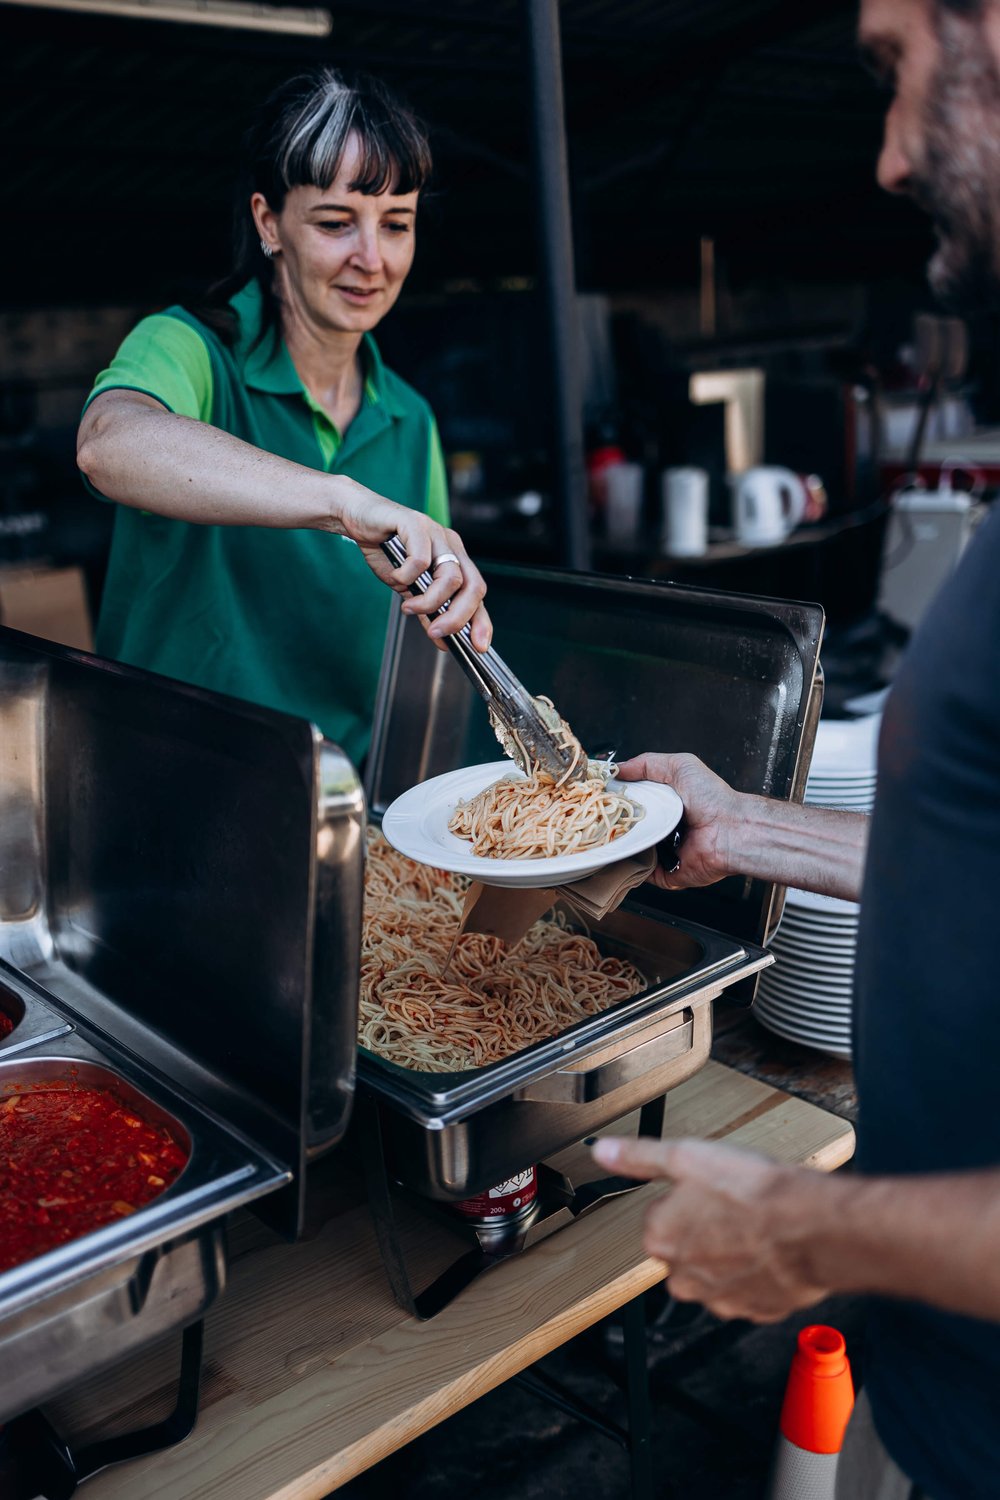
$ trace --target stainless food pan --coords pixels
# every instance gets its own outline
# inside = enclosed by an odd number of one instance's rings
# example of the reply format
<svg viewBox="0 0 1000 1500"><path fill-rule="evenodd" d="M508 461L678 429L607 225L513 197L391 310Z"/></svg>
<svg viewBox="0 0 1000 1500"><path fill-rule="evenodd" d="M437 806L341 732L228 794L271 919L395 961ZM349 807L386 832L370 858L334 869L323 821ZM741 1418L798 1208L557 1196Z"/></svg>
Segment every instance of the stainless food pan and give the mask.
<svg viewBox="0 0 1000 1500"><path fill-rule="evenodd" d="M724 988L773 961L764 950L689 924L680 924L637 904L611 914L591 933L603 953L629 959L649 981L645 991L497 1063L457 1073L426 1073L400 1067L359 1048L358 1082L375 1094L382 1106L382 1129L390 1171L411 1190L442 1200L468 1198L538 1160L556 1152L683 1082L707 1061L711 1042L711 1002Z"/></svg>
<svg viewBox="0 0 1000 1500"><path fill-rule="evenodd" d="M164 1123L189 1151L189 1162L175 1183L145 1207L0 1274L0 1421L5 1421L169 1331L197 1320L223 1287L225 1278L224 1229L226 1213L275 1190L288 1180L289 1173L183 1097L167 1090L131 1058L111 1047L91 1045L75 1032L0 1059L0 1098L26 1085L66 1080L111 1090L150 1121ZM30 992L17 993L16 980L7 992L30 1003Z"/></svg>

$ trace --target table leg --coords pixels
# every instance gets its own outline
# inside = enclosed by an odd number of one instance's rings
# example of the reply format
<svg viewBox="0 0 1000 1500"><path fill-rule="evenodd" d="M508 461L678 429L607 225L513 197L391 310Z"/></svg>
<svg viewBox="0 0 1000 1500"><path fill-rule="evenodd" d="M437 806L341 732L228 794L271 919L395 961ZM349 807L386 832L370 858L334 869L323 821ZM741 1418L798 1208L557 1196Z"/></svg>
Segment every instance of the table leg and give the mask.
<svg viewBox="0 0 1000 1500"><path fill-rule="evenodd" d="M651 1441L651 1424L644 1297L640 1295L625 1305L622 1311L625 1363L625 1391L627 1407L627 1428L632 1500L652 1500L653 1492Z"/></svg>

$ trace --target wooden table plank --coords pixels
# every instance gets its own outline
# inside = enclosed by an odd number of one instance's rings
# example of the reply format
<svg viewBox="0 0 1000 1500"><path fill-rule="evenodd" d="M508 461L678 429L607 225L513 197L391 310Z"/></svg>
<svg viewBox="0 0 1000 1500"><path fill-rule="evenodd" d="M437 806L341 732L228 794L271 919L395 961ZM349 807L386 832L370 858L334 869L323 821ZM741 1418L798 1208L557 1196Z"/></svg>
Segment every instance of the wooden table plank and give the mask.
<svg viewBox="0 0 1000 1500"><path fill-rule="evenodd" d="M854 1122L857 1116L857 1100L853 1070L850 1062L834 1058L816 1049L780 1038L762 1025L751 1010L736 1007L723 1001L714 1007L712 1056L718 1061Z"/></svg>
<svg viewBox="0 0 1000 1500"><path fill-rule="evenodd" d="M645 1208L661 1189L652 1185L614 1201L481 1278L433 1321L421 1324L401 1313L389 1294L366 1207L355 1204L333 1214L313 1239L288 1247L247 1217L235 1227L230 1288L207 1318L205 1395L197 1429L188 1441L165 1454L108 1471L87 1483L88 1500L317 1500L628 1301L662 1278L663 1265L642 1255L640 1233ZM668 1096L666 1133L706 1136L827 1170L842 1164L853 1152L853 1130L841 1119L714 1062ZM60 1404L56 1414L61 1429L74 1437L134 1427L169 1407L176 1339L91 1382ZM436 1223L414 1213L407 1221L408 1250L427 1275L454 1254L454 1243ZM560 1157L560 1165L579 1168L590 1156L579 1148Z"/></svg>

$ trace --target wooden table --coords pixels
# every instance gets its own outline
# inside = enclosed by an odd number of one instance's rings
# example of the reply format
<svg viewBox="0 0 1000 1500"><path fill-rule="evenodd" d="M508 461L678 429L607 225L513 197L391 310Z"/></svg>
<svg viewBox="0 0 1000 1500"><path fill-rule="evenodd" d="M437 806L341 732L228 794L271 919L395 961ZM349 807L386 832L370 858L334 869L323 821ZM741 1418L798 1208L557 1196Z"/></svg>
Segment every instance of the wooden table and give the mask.
<svg viewBox="0 0 1000 1500"><path fill-rule="evenodd" d="M366 1206L357 1202L341 1205L310 1240L286 1246L246 1215L233 1226L230 1288L208 1315L201 1415L193 1436L169 1452L109 1469L86 1483L86 1500L317 1500L653 1286L663 1277L662 1264L642 1256L640 1234L644 1210L661 1188L651 1184L610 1203L483 1277L430 1323L406 1317L391 1299ZM752 1148L781 1159L831 1171L852 1156L854 1132L849 1122L714 1061L667 1097L667 1130ZM99 1434L138 1427L170 1410L176 1376L177 1339L107 1373L49 1410L74 1445ZM415 1211L406 1218L407 1251L428 1276L452 1259L456 1248L440 1225ZM557 1159L562 1170L579 1175L590 1154L578 1147Z"/></svg>
<svg viewBox="0 0 1000 1500"><path fill-rule="evenodd" d="M834 1058L815 1049L780 1038L758 1022L751 1010L728 1004L723 1000L714 1007L712 1056L718 1061L816 1105L854 1123L857 1116L857 1097L853 1069L849 1062Z"/></svg>

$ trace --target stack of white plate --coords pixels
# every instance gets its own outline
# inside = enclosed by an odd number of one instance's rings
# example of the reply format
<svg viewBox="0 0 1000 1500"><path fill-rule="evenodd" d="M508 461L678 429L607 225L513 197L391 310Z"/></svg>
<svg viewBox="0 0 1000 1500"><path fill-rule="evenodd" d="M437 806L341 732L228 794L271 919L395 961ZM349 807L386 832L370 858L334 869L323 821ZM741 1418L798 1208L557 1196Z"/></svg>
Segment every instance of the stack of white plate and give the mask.
<svg viewBox="0 0 1000 1500"><path fill-rule="evenodd" d="M870 811L874 800L876 780L876 749L881 716L877 714L858 719L838 721L820 720L806 787L805 802L817 805L857 811Z"/></svg>
<svg viewBox="0 0 1000 1500"><path fill-rule="evenodd" d="M841 1058L851 1057L851 1019L854 965L859 909L858 904L789 888L780 925L770 946L777 962L762 973L754 1009L757 1018L776 1034ZM876 781L875 761L880 715L851 721L820 721L807 784L806 801L817 805L863 812L872 810Z"/></svg>
<svg viewBox="0 0 1000 1500"><path fill-rule="evenodd" d="M851 1057L851 1018L854 963L859 907L854 903L789 888L780 925L771 946L777 962L762 973L754 1009L757 1019L776 1034L842 1058Z"/></svg>

